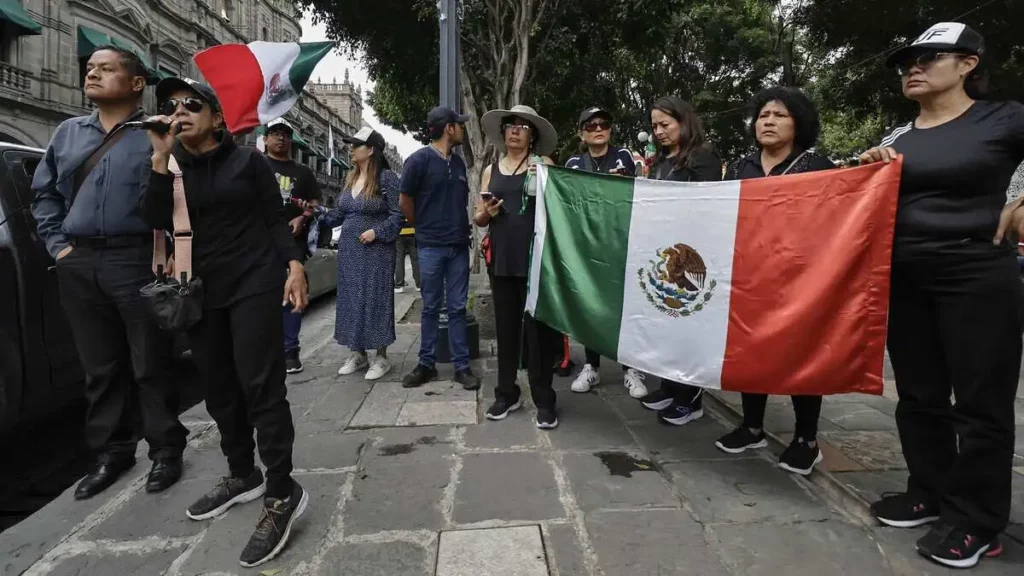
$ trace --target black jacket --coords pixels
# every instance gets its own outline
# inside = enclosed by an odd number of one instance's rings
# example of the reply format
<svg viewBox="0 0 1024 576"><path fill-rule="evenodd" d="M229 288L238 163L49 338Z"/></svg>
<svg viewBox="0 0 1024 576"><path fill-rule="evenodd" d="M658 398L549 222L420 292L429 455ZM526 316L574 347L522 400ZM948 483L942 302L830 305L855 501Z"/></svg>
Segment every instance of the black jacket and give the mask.
<svg viewBox="0 0 1024 576"><path fill-rule="evenodd" d="M237 146L230 136L223 136L217 148L200 156L193 156L178 143L172 152L181 169L193 235L193 270L202 279L206 292L205 305L209 308L225 307L243 298L273 290L283 290L287 264L291 260L301 260L302 256L286 222L278 183L266 159L257 150ZM152 228L172 230L173 175L151 172L148 188L141 200L144 218Z"/></svg>
<svg viewBox="0 0 1024 576"><path fill-rule="evenodd" d="M786 159L772 169L770 174L765 174L761 162L761 152L757 151L733 163L726 171L725 180L738 180L782 175L783 173L792 174L832 169L836 168L835 164L825 156L809 151L805 153L799 150L794 150Z"/></svg>
<svg viewBox="0 0 1024 576"><path fill-rule="evenodd" d="M720 157L710 146L700 148L691 152L690 157L682 168L675 168L675 158L668 158L660 155L651 167L649 173L649 179L660 180L690 182L717 181L722 180L722 163Z"/></svg>

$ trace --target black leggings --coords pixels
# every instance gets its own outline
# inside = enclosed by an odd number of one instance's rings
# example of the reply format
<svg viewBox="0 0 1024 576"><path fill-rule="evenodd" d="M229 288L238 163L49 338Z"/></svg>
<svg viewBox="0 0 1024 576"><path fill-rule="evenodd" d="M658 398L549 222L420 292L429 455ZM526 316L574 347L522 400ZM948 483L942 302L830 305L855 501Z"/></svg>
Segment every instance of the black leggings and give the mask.
<svg viewBox="0 0 1024 576"><path fill-rule="evenodd" d="M517 372L521 365L521 356L525 356L533 401L538 408L555 408L556 394L552 387L556 355L562 336L545 324L524 313L527 291L527 279L523 277L490 276L498 346L498 380L495 392L496 398L503 398L512 404L520 399L520 390L516 382Z"/></svg>
<svg viewBox="0 0 1024 576"><path fill-rule="evenodd" d="M817 432L822 402L822 396L791 396L794 411L796 417L795 436L809 442L815 440ZM742 393L743 415L743 425L748 428L755 429L764 429L764 417L768 399L768 394L760 394Z"/></svg>

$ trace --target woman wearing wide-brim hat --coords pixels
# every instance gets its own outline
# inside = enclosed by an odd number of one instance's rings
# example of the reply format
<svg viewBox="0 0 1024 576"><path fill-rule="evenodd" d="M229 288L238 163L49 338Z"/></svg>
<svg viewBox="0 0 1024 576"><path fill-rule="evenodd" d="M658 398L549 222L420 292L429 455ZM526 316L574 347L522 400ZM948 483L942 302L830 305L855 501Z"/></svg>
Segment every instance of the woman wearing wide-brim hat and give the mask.
<svg viewBox="0 0 1024 576"><path fill-rule="evenodd" d="M521 349L525 343L531 394L538 411L535 424L542 429L554 428L558 423L555 407L556 397L552 384L555 357L554 352L561 334L524 313L526 298L529 254L533 238L536 198L527 187L531 165L539 161L552 164L548 156L557 146L557 135L552 125L528 106L518 105L506 110L492 110L483 116L481 122L485 135L501 154L499 159L484 169L481 181L481 193L474 216L474 223L479 227L489 226L491 257L488 267L492 289L497 337L499 373L494 402L487 411L487 419L501 420L521 406L520 392L516 379Z"/></svg>

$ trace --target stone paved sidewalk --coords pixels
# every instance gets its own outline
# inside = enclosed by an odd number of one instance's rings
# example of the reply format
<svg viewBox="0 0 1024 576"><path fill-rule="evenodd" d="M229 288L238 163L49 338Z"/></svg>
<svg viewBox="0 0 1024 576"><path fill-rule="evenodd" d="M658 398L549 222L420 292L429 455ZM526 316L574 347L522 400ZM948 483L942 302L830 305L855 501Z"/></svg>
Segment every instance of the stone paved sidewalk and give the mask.
<svg viewBox="0 0 1024 576"><path fill-rule="evenodd" d="M399 340L388 351L397 367L382 381L371 385L357 376L336 377L344 352L326 341L334 309L328 305L314 311L304 325L306 371L289 379L289 398L296 423L295 476L311 494L311 504L282 556L256 569L242 569L236 560L260 513L257 502L239 506L214 521L191 522L183 509L226 472L217 433L201 405L184 415L191 432L184 479L165 493L151 496L142 490L148 463L144 461L98 499L76 503L69 491L20 525L0 535L0 576L20 574L163 575L265 574L270 575L423 576L597 576L785 574L789 575L946 574L912 552L919 531L889 531L865 523L850 498L815 477L806 480L778 469L770 449L735 457L718 452L712 442L733 427L728 395L701 420L680 429L661 425L620 386L621 370L610 361L601 369L605 383L587 395L568 392L569 379L558 379L561 427L549 432L536 430L530 405L501 422L485 422L482 414L494 392L494 358L478 361L474 367L486 377L480 394L467 394L447 380L409 392L396 383L416 363L418 325L399 325ZM863 492L886 488L876 477L898 481L902 460L887 435L884 449L864 451L866 432L891 435L885 399L855 397L829 400L823 425L829 475ZM983 562L976 575L1022 574L1024 547L1010 540L1004 558ZM785 404L771 404L769 426L782 437L789 417ZM1015 521L1022 520L1019 490Z"/></svg>

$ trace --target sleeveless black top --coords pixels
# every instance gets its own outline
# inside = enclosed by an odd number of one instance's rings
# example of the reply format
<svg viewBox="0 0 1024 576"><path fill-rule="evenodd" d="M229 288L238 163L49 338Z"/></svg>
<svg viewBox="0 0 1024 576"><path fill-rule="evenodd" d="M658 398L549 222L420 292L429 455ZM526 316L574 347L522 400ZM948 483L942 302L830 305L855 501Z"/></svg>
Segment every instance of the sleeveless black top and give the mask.
<svg viewBox="0 0 1024 576"><path fill-rule="evenodd" d="M496 276L526 278L528 274L528 259L533 238L535 211L535 198L529 198L527 208L522 215L523 189L527 172L513 176L502 174L497 161L491 167L489 190L497 199L504 200L504 211L490 220L489 228L492 251L492 274Z"/></svg>

